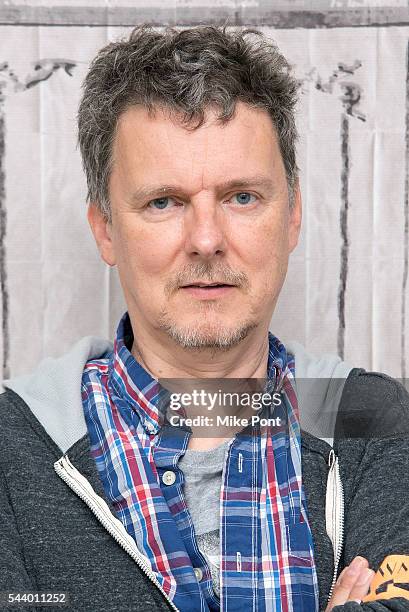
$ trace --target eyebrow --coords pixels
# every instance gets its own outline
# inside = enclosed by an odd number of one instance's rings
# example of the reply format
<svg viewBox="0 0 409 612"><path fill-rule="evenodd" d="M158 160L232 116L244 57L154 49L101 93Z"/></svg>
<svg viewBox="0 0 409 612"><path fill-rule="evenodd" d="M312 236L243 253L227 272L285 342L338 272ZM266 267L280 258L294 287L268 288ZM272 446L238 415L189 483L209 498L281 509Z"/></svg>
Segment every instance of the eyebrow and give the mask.
<svg viewBox="0 0 409 612"><path fill-rule="evenodd" d="M274 183L272 179L266 176L256 175L256 176L230 180L220 183L216 188L216 193L221 193L233 189L242 189L252 187L260 187L272 192L274 188ZM130 198L130 201L136 203L141 200L149 198L162 197L170 193L175 193L177 192L186 196L188 195L180 186L165 184L161 185L148 187L142 187L134 190Z"/></svg>

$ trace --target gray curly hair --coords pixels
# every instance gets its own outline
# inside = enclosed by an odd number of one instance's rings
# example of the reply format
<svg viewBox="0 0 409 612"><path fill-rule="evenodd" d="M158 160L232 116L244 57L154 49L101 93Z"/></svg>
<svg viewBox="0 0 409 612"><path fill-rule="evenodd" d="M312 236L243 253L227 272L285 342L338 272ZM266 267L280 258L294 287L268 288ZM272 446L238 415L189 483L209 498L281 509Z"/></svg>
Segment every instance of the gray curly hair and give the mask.
<svg viewBox="0 0 409 612"><path fill-rule="evenodd" d="M297 100L299 83L291 74L291 66L280 52L275 43L269 40L258 30L250 29L227 31L227 26L202 26L181 30L169 27L160 32L145 24L134 28L128 38L111 43L101 49L93 60L82 86L83 92L78 111L78 141L88 188L87 201L96 203L108 222L112 221L109 194L109 179L112 166L112 149L119 117L130 105L142 105L151 113L158 107L167 109L189 129L196 129L204 123L206 109L210 106L218 109L217 118L222 124L232 118L237 100L265 110L269 113L275 127L286 173L290 207L294 199L294 188L298 175L296 160L296 142L298 137L294 110Z"/></svg>

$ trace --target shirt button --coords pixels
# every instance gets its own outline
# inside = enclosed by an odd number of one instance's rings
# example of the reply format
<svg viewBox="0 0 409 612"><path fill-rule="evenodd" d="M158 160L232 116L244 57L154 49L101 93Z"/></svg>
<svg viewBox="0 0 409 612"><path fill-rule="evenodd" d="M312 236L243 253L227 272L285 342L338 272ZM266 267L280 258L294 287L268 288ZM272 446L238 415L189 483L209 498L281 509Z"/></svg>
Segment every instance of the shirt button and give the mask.
<svg viewBox="0 0 409 612"><path fill-rule="evenodd" d="M203 572L201 568L194 568L194 572L197 580L199 582L202 580L203 576Z"/></svg>
<svg viewBox="0 0 409 612"><path fill-rule="evenodd" d="M163 475L162 476L162 482L166 485L172 485L174 484L176 480L176 476L174 472L169 470L170 471L165 471Z"/></svg>

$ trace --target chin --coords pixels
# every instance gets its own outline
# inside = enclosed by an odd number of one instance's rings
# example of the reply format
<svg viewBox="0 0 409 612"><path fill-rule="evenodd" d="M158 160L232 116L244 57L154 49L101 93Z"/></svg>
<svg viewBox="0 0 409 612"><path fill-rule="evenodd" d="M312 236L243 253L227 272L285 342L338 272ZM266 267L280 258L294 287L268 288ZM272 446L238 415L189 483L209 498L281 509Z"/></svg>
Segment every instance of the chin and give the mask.
<svg viewBox="0 0 409 612"><path fill-rule="evenodd" d="M183 325L179 322L162 319L159 327L177 344L183 348L195 351L209 349L226 351L236 346L245 339L252 330L257 327L257 323L248 321L232 325L223 324L223 322L205 322L195 321L190 324Z"/></svg>

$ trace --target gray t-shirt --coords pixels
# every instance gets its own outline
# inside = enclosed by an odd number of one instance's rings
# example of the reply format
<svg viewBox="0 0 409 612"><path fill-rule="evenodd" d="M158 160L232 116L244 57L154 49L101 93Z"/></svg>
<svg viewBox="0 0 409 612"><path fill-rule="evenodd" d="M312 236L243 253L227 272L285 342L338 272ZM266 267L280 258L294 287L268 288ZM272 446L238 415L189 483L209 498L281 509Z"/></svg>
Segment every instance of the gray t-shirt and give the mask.
<svg viewBox="0 0 409 612"><path fill-rule="evenodd" d="M184 455L179 462L179 466L183 472L185 480L185 486L184 490L186 502L192 519L199 549L205 558L211 572L214 592L219 596L220 576L219 577L220 567L219 534L220 524L220 493L222 481L222 474L225 461L225 454L230 441L228 440L212 450L193 450L187 449Z"/></svg>

